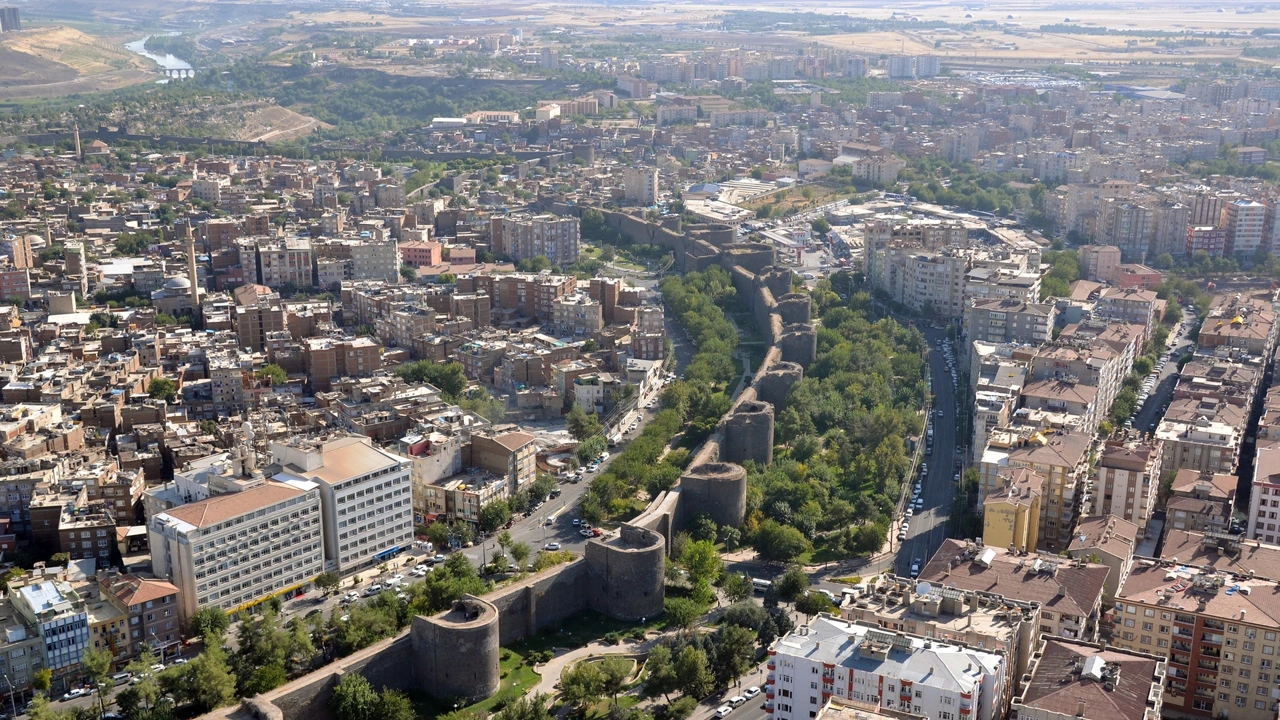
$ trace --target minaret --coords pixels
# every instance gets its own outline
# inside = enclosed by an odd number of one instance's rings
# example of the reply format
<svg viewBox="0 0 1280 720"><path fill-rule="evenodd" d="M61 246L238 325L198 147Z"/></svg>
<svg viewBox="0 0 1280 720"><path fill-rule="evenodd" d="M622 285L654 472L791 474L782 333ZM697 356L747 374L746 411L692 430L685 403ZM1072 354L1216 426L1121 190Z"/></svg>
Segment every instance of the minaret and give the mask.
<svg viewBox="0 0 1280 720"><path fill-rule="evenodd" d="M200 305L197 269L196 264L195 244L190 221L188 221L185 231L188 271L188 279L190 284L191 302L193 310L199 309Z"/></svg>
<svg viewBox="0 0 1280 720"><path fill-rule="evenodd" d="M77 160L82 160L83 158L79 126L77 121L74 125L74 138L75 152Z"/></svg>

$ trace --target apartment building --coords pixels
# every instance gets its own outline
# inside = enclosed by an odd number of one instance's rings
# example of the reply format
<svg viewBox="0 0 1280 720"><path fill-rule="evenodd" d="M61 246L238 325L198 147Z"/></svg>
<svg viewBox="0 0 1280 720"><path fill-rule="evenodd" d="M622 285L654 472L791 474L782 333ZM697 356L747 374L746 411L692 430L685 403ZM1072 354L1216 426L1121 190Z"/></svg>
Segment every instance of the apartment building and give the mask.
<svg viewBox="0 0 1280 720"><path fill-rule="evenodd" d="M1162 551L1167 560L1138 560L1116 598L1114 609L1104 619L1112 628L1112 646L1168 657L1164 711L1182 716L1244 720L1273 720L1279 707L1276 697L1276 654L1280 646L1280 629L1276 625L1272 603L1276 581L1269 576L1280 566L1280 547L1241 542L1238 536L1169 531Z"/></svg>
<svg viewBox="0 0 1280 720"><path fill-rule="evenodd" d="M508 494L514 494L536 479L536 464L537 446L534 436L524 432L509 432L500 434L474 434L471 438L471 465L481 468L499 477L507 479Z"/></svg>
<svg viewBox="0 0 1280 720"><path fill-rule="evenodd" d="M89 619L84 599L63 580L48 580L37 577L29 584L10 591L9 597L15 610L29 626L33 627L42 639L44 667L52 671L55 682L68 685L81 674L83 653L89 648L90 638Z"/></svg>
<svg viewBox="0 0 1280 720"><path fill-rule="evenodd" d="M1134 523L1141 533L1145 532L1155 507L1161 476L1163 444L1136 440L1107 441L1098 459L1089 515L1112 515Z"/></svg>
<svg viewBox="0 0 1280 720"><path fill-rule="evenodd" d="M1077 525L1069 546L1066 551L1067 555L1078 560L1104 565L1110 570L1104 585L1104 592L1107 597L1113 597L1130 571L1138 541L1142 537L1137 526L1133 523L1113 515L1102 515L1082 518Z"/></svg>
<svg viewBox="0 0 1280 720"><path fill-rule="evenodd" d="M890 575L877 575L854 587L841 604L840 615L845 620L863 625L875 625L889 632L899 632L956 643L1004 654L1014 682L1025 673L1039 632L1040 607L1036 604L1017 601L992 592L962 591L944 587L930 587L927 593L917 593L917 581Z"/></svg>
<svg viewBox="0 0 1280 720"><path fill-rule="evenodd" d="M1113 245L1084 245L1077 249L1081 277L1089 281L1111 283L1115 281L1117 269L1121 262L1121 249Z"/></svg>
<svg viewBox="0 0 1280 720"><path fill-rule="evenodd" d="M1175 399L1215 400L1242 407L1250 407L1260 387L1265 368L1260 362L1247 364L1210 356L1199 356L1183 365L1174 392Z"/></svg>
<svg viewBox="0 0 1280 720"><path fill-rule="evenodd" d="M1096 313L1104 318L1142 326L1149 333L1159 319L1157 315L1157 308L1163 307L1164 302L1159 299L1154 291L1135 287L1121 288L1104 288L1099 294L1094 308Z"/></svg>
<svg viewBox="0 0 1280 720"><path fill-rule="evenodd" d="M1217 473L1203 473L1185 468L1176 472L1170 488L1170 496L1166 502L1166 529L1207 533L1228 533L1235 506L1235 499L1238 480L1237 476ZM1247 531L1247 536L1261 540L1265 539L1265 535L1259 536ZM1259 480L1254 479L1254 496L1258 494Z"/></svg>
<svg viewBox="0 0 1280 720"><path fill-rule="evenodd" d="M571 265L578 260L580 240L580 221L575 217L565 217L547 214L537 216L513 215L495 219L496 231L493 238L495 252L509 254L515 261L541 256L547 257L554 265L561 266Z"/></svg>
<svg viewBox="0 0 1280 720"><path fill-rule="evenodd" d="M7 597L0 600L0 626L3 630L0 640L0 674L8 678L9 685L5 690L5 694L16 691L15 697L18 703L31 688L35 672L45 667L45 644L36 625L17 612L12 598Z"/></svg>
<svg viewBox="0 0 1280 720"><path fill-rule="evenodd" d="M1185 248L1185 256L1190 257L1201 251L1205 252L1211 257L1223 257L1227 247L1227 230L1213 226L1192 226L1187 229Z"/></svg>
<svg viewBox="0 0 1280 720"><path fill-rule="evenodd" d="M398 283L400 279L399 271L401 260L399 248L395 241L389 239L384 242L367 240L353 244L350 248L351 258L351 280L379 280L392 284Z"/></svg>
<svg viewBox="0 0 1280 720"><path fill-rule="evenodd" d="M985 545L1009 548L1021 551L1034 550L1037 546L1044 478L1030 469L1024 468L999 470L998 476L1005 483L983 499L983 540Z"/></svg>
<svg viewBox="0 0 1280 720"><path fill-rule="evenodd" d="M973 298L966 309L965 326L971 340L979 340L992 343L1018 343L1039 345L1051 340L1057 308L1052 304L1035 303L1013 298L993 299Z"/></svg>
<svg viewBox="0 0 1280 720"><path fill-rule="evenodd" d="M1040 641L1029 673L1030 679L1020 695L1013 698L1009 716L1012 720L1161 720L1165 680L1167 676L1167 660L1163 655L1116 649L1105 644L1085 643L1055 638L1045 638Z"/></svg>
<svg viewBox="0 0 1280 720"><path fill-rule="evenodd" d="M1247 537L1269 543L1280 541L1280 445L1272 444L1260 445L1257 450L1251 487L1246 533Z"/></svg>
<svg viewBox="0 0 1280 720"><path fill-rule="evenodd" d="M628 202L647 206L656 203L660 191L659 184L659 173L657 168L639 167L626 168L623 174L624 199ZM693 108L695 120L697 108Z"/></svg>
<svg viewBox="0 0 1280 720"><path fill-rule="evenodd" d="M1001 717L1009 695L1010 670L1002 654L951 643L863 626L822 614L775 641L769 649L766 712L778 720L805 720L816 713L832 698L845 698L890 710L899 710L942 720L994 720Z"/></svg>
<svg viewBox="0 0 1280 720"><path fill-rule="evenodd" d="M178 650L183 638L183 629L180 617L179 589L170 582L129 574L121 575L113 572L101 574L99 578L100 595L110 601L122 611L122 626L127 620L126 638L120 650L128 657L138 657L144 648L161 657Z"/></svg>
<svg viewBox="0 0 1280 720"><path fill-rule="evenodd" d="M323 526L325 568L342 573L380 563L411 545L413 540L413 507L409 460L373 446L369 438L360 436L343 436L313 439L295 438L269 445L273 457L283 470L276 478L280 481L314 485L317 489Z"/></svg>
<svg viewBox="0 0 1280 720"><path fill-rule="evenodd" d="M1268 357L1275 348L1280 325L1276 321L1274 306L1276 292L1268 291L1245 296L1241 294L1216 296L1200 329L1197 342L1200 350L1209 351L1218 348L1258 356Z"/></svg>
<svg viewBox="0 0 1280 720"><path fill-rule="evenodd" d="M1223 254L1249 260L1261 249L1267 249L1264 240L1264 230L1266 223L1267 206L1252 200L1240 199L1226 204L1225 213L1226 247Z"/></svg>
<svg viewBox="0 0 1280 720"><path fill-rule="evenodd" d="M586 292L578 291L553 300L553 325L556 332L565 337L597 337L604 325L601 303L592 299Z"/></svg>
<svg viewBox="0 0 1280 720"><path fill-rule="evenodd" d="M313 285L313 267L312 246L309 238L295 238L259 239L255 246L256 282L271 288L277 288L289 284L299 287L309 287Z"/></svg>
<svg viewBox="0 0 1280 720"><path fill-rule="evenodd" d="M1105 581L1110 571L1109 567L1050 555L1011 553L1003 548L948 538L921 571L919 579L935 586L967 591L992 592L996 590L1005 597L1027 603L1037 603L1041 608L1039 633L1057 637L1093 641L1098 634L1097 620L1101 611Z"/></svg>
<svg viewBox="0 0 1280 720"><path fill-rule="evenodd" d="M1234 473L1238 463L1240 447L1248 416L1248 410L1220 400L1186 398L1173 400L1156 429L1155 439L1164 445L1161 475L1186 468L1209 473Z"/></svg>
<svg viewBox="0 0 1280 720"><path fill-rule="evenodd" d="M180 588L182 622L187 622L200 608L217 607L231 613L303 587L325 569L320 493L317 483L289 479L285 482L267 481L250 488L175 507L149 518L148 533L154 574Z"/></svg>

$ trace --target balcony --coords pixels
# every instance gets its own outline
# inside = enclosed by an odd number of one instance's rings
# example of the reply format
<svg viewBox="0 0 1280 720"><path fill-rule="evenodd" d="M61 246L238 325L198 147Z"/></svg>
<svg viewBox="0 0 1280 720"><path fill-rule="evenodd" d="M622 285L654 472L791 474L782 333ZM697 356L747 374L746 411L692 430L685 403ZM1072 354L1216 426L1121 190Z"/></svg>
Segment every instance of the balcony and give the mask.
<svg viewBox="0 0 1280 720"><path fill-rule="evenodd" d="M1192 646L1186 642L1174 641L1171 645L1171 649L1182 652L1189 653L1192 651Z"/></svg>
<svg viewBox="0 0 1280 720"><path fill-rule="evenodd" d="M1214 672L1217 672L1219 668L1219 662L1207 660L1200 660L1197 664L1198 669L1210 670Z"/></svg>
<svg viewBox="0 0 1280 720"><path fill-rule="evenodd" d="M1216 658L1221 658L1221 648L1202 645L1200 652L1203 657Z"/></svg>
<svg viewBox="0 0 1280 720"><path fill-rule="evenodd" d="M1206 633L1201 634L1201 640L1205 642L1212 643L1219 645L1223 644L1223 635L1214 633Z"/></svg>
<svg viewBox="0 0 1280 720"><path fill-rule="evenodd" d="M1194 640L1195 636L1193 631L1178 627L1173 628L1172 636L1175 638L1181 638L1189 640Z"/></svg>
<svg viewBox="0 0 1280 720"><path fill-rule="evenodd" d="M1169 657L1170 663L1185 666L1189 666L1190 662L1190 657L1186 655L1171 653Z"/></svg>

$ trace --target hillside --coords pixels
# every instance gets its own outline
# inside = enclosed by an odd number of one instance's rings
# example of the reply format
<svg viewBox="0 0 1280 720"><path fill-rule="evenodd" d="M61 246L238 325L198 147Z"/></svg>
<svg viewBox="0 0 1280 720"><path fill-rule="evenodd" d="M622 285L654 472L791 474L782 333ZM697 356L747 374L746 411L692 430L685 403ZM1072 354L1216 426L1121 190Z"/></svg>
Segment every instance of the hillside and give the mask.
<svg viewBox="0 0 1280 720"><path fill-rule="evenodd" d="M122 48L67 27L55 26L36 28L0 36L0 66L5 69L0 75L0 98L10 98L61 95L76 92L92 92L110 89L143 81L152 69L147 60Z"/></svg>

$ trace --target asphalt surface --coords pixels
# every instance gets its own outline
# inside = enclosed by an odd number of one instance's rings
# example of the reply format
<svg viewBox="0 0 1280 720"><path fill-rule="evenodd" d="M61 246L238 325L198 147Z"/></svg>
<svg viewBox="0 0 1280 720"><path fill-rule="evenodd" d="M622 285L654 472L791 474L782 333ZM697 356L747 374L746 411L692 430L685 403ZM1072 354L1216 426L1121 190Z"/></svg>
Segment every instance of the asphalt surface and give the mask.
<svg viewBox="0 0 1280 720"><path fill-rule="evenodd" d="M1155 430L1163 416L1168 404L1172 399L1179 377L1177 366L1177 361L1183 354L1194 351L1194 344L1187 340L1188 326L1181 326L1172 351L1167 351L1162 357L1168 358L1165 367L1161 372L1159 381L1147 400L1133 418L1134 429L1144 432L1150 432Z"/></svg>
<svg viewBox="0 0 1280 720"><path fill-rule="evenodd" d="M956 487L953 477L956 471L957 423L956 390L941 349L945 334L944 330L922 329L931 347L928 355L935 412L941 410L943 416L933 418L934 438L932 454L921 456L929 469L922 488L924 508L914 514L910 521L907 539L895 547L896 551L895 571L903 577L910 576L911 564L919 558L922 567L947 537L947 522Z"/></svg>

